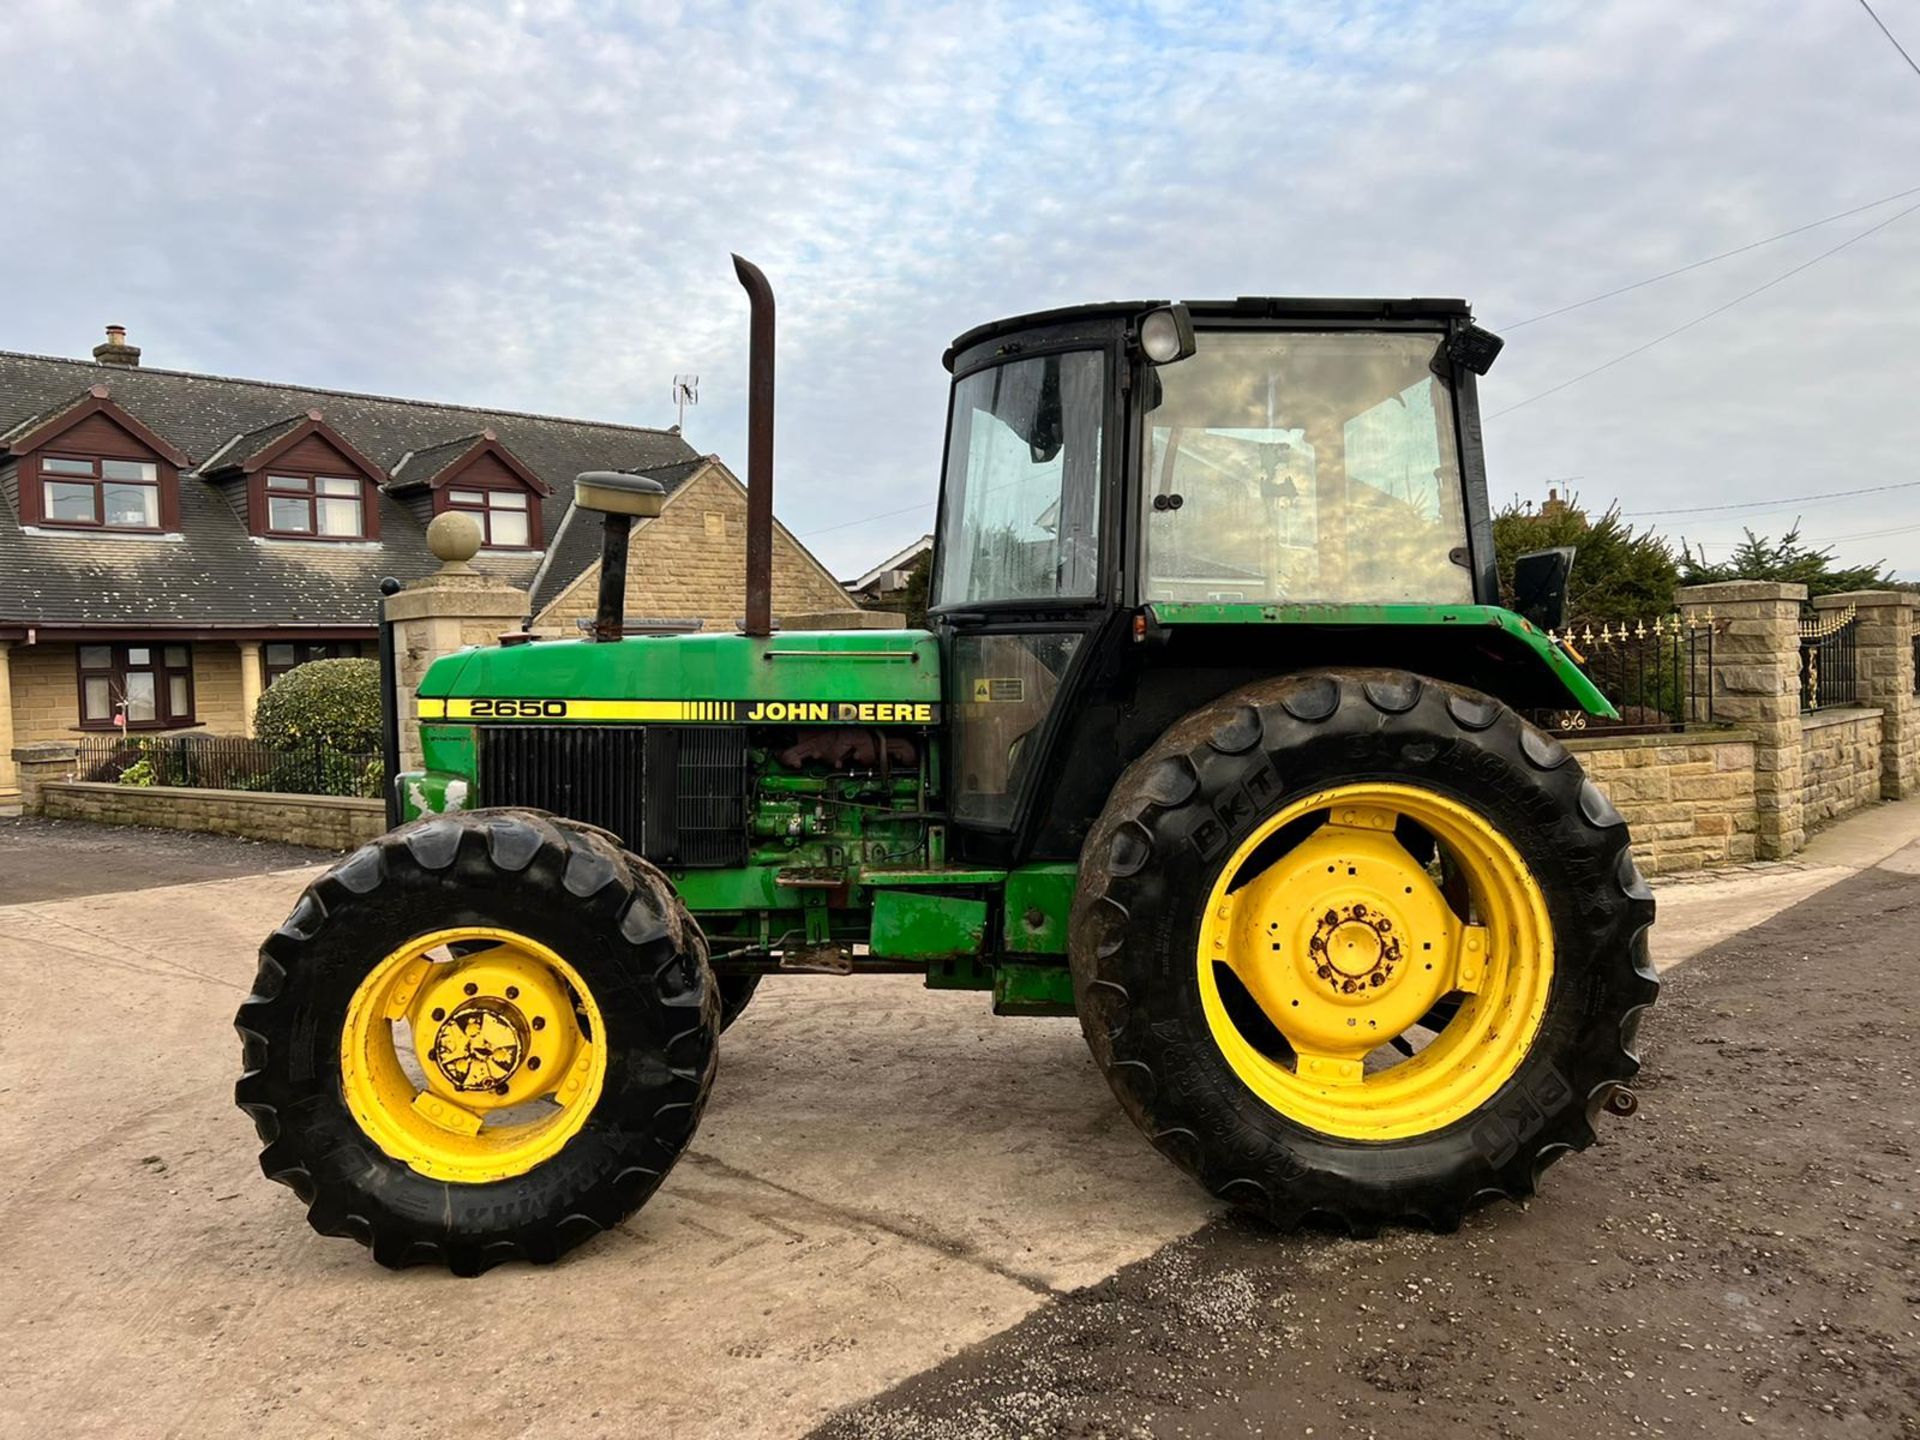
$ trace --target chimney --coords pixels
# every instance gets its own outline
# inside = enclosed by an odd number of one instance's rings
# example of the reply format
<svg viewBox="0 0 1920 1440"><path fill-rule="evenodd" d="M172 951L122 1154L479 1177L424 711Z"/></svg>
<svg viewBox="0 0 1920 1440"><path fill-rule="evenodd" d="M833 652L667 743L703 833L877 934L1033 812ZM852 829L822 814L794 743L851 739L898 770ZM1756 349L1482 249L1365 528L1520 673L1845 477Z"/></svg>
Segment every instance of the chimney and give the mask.
<svg viewBox="0 0 1920 1440"><path fill-rule="evenodd" d="M106 330L106 342L93 348L92 355L97 363L125 368L137 368L140 362L141 349L127 344L125 326L107 325Z"/></svg>

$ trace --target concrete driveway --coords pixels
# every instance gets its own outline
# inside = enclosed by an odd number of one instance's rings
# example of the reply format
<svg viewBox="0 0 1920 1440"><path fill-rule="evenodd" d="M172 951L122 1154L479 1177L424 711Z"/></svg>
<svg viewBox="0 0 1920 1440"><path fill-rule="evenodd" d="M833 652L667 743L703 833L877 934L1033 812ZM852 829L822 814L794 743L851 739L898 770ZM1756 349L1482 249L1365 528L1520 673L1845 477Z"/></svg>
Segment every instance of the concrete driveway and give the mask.
<svg viewBox="0 0 1920 1440"><path fill-rule="evenodd" d="M238 1051L229 1020L252 975L254 950L318 866L0 906L0 1290L9 1298L0 1356L0 1432L16 1434L242 1436L435 1433L476 1425L493 1437L540 1434L793 1435L1009 1327L1053 1297L1094 1283L1200 1227L1217 1209L1138 1138L1094 1072L1073 1020L994 1020L983 997L924 991L912 978L771 980L725 1043L713 1101L693 1149L646 1210L554 1269L502 1268L477 1281L379 1270L356 1245L311 1234L293 1195L259 1177L252 1127L230 1102ZM1920 806L1885 807L1837 833L1808 863L1663 888L1660 960L1668 965L1886 856L1920 831ZM1545 1192L1578 1172L1577 1158L1554 1172ZM115 837L77 833L75 853Z"/></svg>

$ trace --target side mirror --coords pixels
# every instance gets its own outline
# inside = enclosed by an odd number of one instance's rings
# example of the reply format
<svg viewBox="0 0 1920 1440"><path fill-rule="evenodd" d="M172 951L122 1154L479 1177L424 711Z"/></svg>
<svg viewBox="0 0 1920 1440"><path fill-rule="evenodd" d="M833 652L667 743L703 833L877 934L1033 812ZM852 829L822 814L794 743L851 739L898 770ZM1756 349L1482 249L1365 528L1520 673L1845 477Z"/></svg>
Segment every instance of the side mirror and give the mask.
<svg viewBox="0 0 1920 1440"><path fill-rule="evenodd" d="M1568 582L1576 552L1575 547L1557 547L1523 554L1516 558L1514 570L1514 610L1541 630L1555 630L1564 625Z"/></svg>

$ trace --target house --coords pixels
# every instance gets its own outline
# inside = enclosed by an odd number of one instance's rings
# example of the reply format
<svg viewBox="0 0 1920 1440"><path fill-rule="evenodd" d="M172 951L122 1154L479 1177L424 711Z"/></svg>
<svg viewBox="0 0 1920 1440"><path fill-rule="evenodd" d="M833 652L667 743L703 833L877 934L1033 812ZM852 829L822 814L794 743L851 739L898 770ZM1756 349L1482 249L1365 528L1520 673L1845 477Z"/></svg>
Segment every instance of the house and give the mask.
<svg viewBox="0 0 1920 1440"><path fill-rule="evenodd" d="M658 477L670 493L664 513L635 530L629 608L709 627L731 626L743 609L745 489L717 457L697 454L677 432L142 367L123 330L112 326L90 361L0 351L0 805L17 796L12 747L92 731L246 733L258 695L291 667L313 658L376 653L380 580L421 578L436 567L423 539L426 522L448 509L472 515L485 544L474 565L528 591L530 624L563 633L593 608L599 540L598 518L573 507L573 477L588 469L624 469ZM856 609L834 580L784 529L776 533L775 604L790 613Z"/></svg>
<svg viewBox="0 0 1920 1440"><path fill-rule="evenodd" d="M865 604L884 604L908 586L913 571L930 557L933 547L933 535L926 534L855 579L844 582L844 588L850 596Z"/></svg>

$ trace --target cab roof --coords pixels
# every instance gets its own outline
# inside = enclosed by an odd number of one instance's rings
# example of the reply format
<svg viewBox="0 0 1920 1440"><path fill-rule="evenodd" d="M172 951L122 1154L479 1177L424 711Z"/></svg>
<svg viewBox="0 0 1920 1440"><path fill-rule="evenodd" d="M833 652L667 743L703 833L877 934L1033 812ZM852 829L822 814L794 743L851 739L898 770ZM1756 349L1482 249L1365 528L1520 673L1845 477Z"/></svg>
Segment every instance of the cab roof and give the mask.
<svg viewBox="0 0 1920 1440"><path fill-rule="evenodd" d="M1454 298L1241 297L1233 300L1185 301L1194 319L1255 319L1399 322L1425 320L1469 319L1472 311L1466 300ZM1136 315L1173 302L1149 299L1133 301L1112 301L1056 308L996 320L971 328L952 341L942 361L952 371L957 356L978 345L1012 333L1043 327Z"/></svg>

